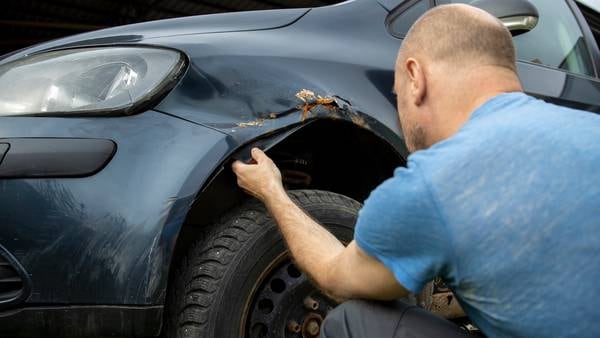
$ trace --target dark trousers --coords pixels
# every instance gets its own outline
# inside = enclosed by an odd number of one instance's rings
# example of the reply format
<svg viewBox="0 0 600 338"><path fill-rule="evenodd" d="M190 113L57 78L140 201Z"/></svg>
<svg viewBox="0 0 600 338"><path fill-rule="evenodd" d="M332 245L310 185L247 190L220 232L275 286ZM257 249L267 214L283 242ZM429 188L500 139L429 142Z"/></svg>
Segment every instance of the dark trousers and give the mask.
<svg viewBox="0 0 600 338"><path fill-rule="evenodd" d="M328 314L321 328L321 338L367 338L417 338L426 337L445 338L472 337L467 332L451 322L416 306L399 302L378 302L351 300L340 305Z"/></svg>

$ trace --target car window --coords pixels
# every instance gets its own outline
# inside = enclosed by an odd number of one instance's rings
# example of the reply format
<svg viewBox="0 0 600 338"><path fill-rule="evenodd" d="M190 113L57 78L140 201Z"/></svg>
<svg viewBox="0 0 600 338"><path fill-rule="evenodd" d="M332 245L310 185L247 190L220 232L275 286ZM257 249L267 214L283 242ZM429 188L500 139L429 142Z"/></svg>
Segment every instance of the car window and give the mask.
<svg viewBox="0 0 600 338"><path fill-rule="evenodd" d="M420 0L414 1L406 1L395 9L392 13L388 22L388 30L395 36L401 38L405 36L412 25L415 21L431 7L429 0Z"/></svg>
<svg viewBox="0 0 600 338"><path fill-rule="evenodd" d="M566 70L574 73L593 76L593 68L591 58L581 30L572 11L564 0L555 1L541 0L528 0L537 7L539 14L539 21L536 27L529 32L517 36L513 38L516 47L518 60L521 60L545 65ZM452 2L470 4L475 0L453 0Z"/></svg>

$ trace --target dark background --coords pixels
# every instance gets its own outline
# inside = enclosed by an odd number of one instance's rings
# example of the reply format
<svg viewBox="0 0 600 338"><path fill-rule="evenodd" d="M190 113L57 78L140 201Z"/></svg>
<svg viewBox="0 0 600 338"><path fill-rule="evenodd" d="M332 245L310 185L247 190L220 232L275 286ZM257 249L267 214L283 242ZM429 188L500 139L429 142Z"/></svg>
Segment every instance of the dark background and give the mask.
<svg viewBox="0 0 600 338"><path fill-rule="evenodd" d="M138 22L193 15L239 11L322 6L342 2L337 0L46 0L0 0L0 55L38 43L57 38L92 30Z"/></svg>

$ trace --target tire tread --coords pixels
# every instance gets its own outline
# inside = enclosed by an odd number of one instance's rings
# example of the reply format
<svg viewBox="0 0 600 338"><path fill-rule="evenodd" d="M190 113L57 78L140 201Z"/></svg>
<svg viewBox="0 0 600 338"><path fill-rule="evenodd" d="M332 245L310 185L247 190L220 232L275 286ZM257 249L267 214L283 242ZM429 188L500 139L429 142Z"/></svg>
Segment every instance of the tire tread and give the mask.
<svg viewBox="0 0 600 338"><path fill-rule="evenodd" d="M166 337L190 338L209 337L210 332L209 322L211 307L217 300L220 283L227 271L228 266L245 243L266 223L272 221L270 216L263 205L257 199L250 199L239 207L225 214L208 229L201 234L189 248L176 269L171 282L167 299L165 321L165 329ZM326 191L314 190L294 190L287 193L298 206L333 204L351 210L357 210L361 204L345 196Z"/></svg>

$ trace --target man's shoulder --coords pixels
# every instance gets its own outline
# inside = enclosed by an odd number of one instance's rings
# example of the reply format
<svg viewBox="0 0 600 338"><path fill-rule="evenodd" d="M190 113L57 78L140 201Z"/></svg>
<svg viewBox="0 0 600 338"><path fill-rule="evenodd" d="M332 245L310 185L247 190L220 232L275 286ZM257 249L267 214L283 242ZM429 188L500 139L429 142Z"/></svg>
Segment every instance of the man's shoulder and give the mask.
<svg viewBox="0 0 600 338"><path fill-rule="evenodd" d="M416 167L430 187L431 193L440 205L452 208L460 201L466 204L460 207L464 209L469 203L485 201L489 203L500 202L502 198L529 200L537 193L549 188L548 184L555 181L558 172L563 178L556 187L558 195L574 194L584 188L579 185L583 178L588 181L600 179L600 171L596 170L600 157L600 115L550 104L524 96L524 104L497 106L495 110L477 116L454 136L427 149L411 155L409 163ZM523 191L522 186L530 187Z"/></svg>
<svg viewBox="0 0 600 338"><path fill-rule="evenodd" d="M543 101L522 93L513 93L494 98L474 112L468 122L453 136L434 145L428 149L414 153L408 158L426 173L437 172L447 166L455 170L469 164L464 170L475 170L488 161L497 163L501 159L516 161L515 155L529 153L534 149L539 153L555 151L559 148L574 148L585 142L600 150L600 142L596 142L600 137L600 115L589 112L556 105Z"/></svg>
<svg viewBox="0 0 600 338"><path fill-rule="evenodd" d="M413 196L417 195L421 196L428 193L428 184L424 177L424 172L420 165L418 160L414 160L411 154L406 166L396 168L393 176L381 184L379 188L378 188L381 193L391 196L399 197L398 195Z"/></svg>
<svg viewBox="0 0 600 338"><path fill-rule="evenodd" d="M573 133L581 129L585 132L587 126L593 126L596 131L600 125L600 115L586 111L559 105L545 101L523 93L512 93L498 96L475 111L472 116L458 134L463 133L471 136L476 135L481 138L512 134L528 134L532 132L546 133L552 129L563 133Z"/></svg>

